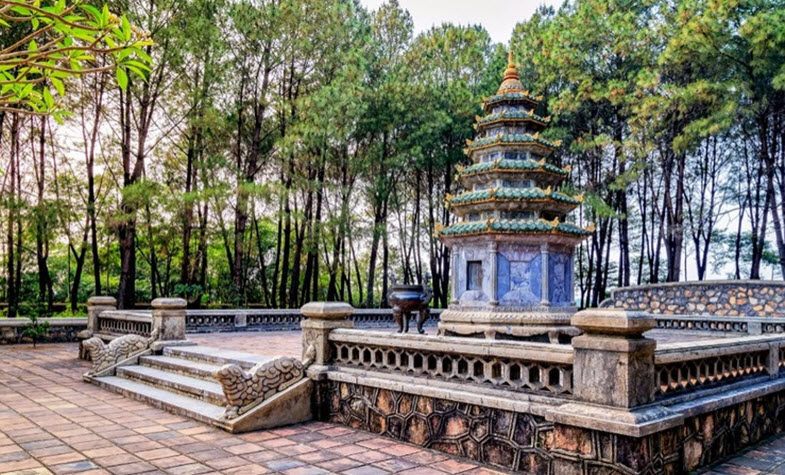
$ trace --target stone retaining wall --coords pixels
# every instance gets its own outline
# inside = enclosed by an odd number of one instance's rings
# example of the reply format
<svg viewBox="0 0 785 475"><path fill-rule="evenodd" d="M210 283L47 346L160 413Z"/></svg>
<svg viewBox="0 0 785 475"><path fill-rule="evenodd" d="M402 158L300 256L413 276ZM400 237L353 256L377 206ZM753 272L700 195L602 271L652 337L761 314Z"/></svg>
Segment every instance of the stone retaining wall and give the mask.
<svg viewBox="0 0 785 475"><path fill-rule="evenodd" d="M678 315L752 316L757 317L785 317L785 281L758 281L740 280L738 281L710 281L656 284L649 285L619 288L611 291L611 297L602 303L600 307L614 307L632 310L644 310L655 314Z"/></svg>
<svg viewBox="0 0 785 475"><path fill-rule="evenodd" d="M640 438L552 423L537 415L468 404L348 383L324 382L321 390L322 406L328 409L322 419L433 449L464 457L499 468L536 474L659 473L686 473L711 464L785 430L785 421L782 416L785 405L785 392L779 392L686 418L681 426Z"/></svg>
<svg viewBox="0 0 785 475"><path fill-rule="evenodd" d="M77 341L77 334L81 331L86 329L87 325L87 318L59 318L57 319L46 319L49 323L49 331L47 336L44 341L57 343L64 342L73 342ZM6 319L0 321L0 344L28 343L33 341L27 338L22 336L24 329L29 325L30 321L24 317L17 319Z"/></svg>

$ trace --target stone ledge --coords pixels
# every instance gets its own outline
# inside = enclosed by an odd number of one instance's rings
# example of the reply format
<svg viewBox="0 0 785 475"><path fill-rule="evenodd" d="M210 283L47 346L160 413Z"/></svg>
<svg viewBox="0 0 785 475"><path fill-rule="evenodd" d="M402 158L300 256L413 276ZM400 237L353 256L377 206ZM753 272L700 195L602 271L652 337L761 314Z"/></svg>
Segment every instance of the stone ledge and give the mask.
<svg viewBox="0 0 785 475"><path fill-rule="evenodd" d="M785 378L772 379L764 376L752 384L751 381L740 382L734 389L716 392L711 394L688 401L666 406L672 411L680 413L687 417L691 417L700 415L771 394L785 390ZM667 404L667 401L662 401L663 404Z"/></svg>
<svg viewBox="0 0 785 475"><path fill-rule="evenodd" d="M467 392L467 383L456 383L432 380L425 378L371 372L346 368L312 366L307 372L308 377L316 381L326 380L372 387L416 395L509 411L545 416L549 411L564 404L568 399L552 396L538 395L501 389L481 387L472 385Z"/></svg>
<svg viewBox="0 0 785 475"><path fill-rule="evenodd" d="M605 335L638 335L655 327L655 320L652 315L642 312L617 309L588 309L576 313L571 319L571 324L587 333L599 333Z"/></svg>
<svg viewBox="0 0 785 475"><path fill-rule="evenodd" d="M354 309L351 305L341 302L309 302L301 307L300 311L304 317L311 319L334 320L346 319L354 313Z"/></svg>
<svg viewBox="0 0 785 475"><path fill-rule="evenodd" d="M643 437L675 427L683 424L684 416L663 406L650 406L628 410L576 402L563 405L549 411L545 416L547 420L565 425L607 432L634 437Z"/></svg>
<svg viewBox="0 0 785 475"><path fill-rule="evenodd" d="M76 317L74 318L40 318L38 323L48 322L50 326L76 326L87 325L87 317ZM9 318L0 319L0 328L5 327L24 327L31 324L31 320L27 318L21 318L7 319Z"/></svg>
<svg viewBox="0 0 785 475"><path fill-rule="evenodd" d="M88 306L106 306L115 307L117 303L116 298L109 296L93 296L88 298L87 303Z"/></svg>
<svg viewBox="0 0 785 475"><path fill-rule="evenodd" d="M178 298L155 298L151 303L151 307L156 310L183 310L187 307L187 303L184 299Z"/></svg>
<svg viewBox="0 0 785 475"><path fill-rule="evenodd" d="M546 419L556 423L635 437L642 437L682 425L685 419L712 413L725 408L785 390L785 377L773 380L768 377L760 377L755 380L741 382L733 385L731 389L721 387L689 395L690 399L679 398L678 402L670 404L668 400L662 400L655 404L628 410L578 402L570 402L553 409L546 414Z"/></svg>
<svg viewBox="0 0 785 475"><path fill-rule="evenodd" d="M570 325L570 318L574 313L574 309L567 309L563 311L557 307L544 307L540 310L528 309L517 311L501 308L496 311L484 309L463 309L449 308L441 313L440 322L445 323L490 324L521 325Z"/></svg>

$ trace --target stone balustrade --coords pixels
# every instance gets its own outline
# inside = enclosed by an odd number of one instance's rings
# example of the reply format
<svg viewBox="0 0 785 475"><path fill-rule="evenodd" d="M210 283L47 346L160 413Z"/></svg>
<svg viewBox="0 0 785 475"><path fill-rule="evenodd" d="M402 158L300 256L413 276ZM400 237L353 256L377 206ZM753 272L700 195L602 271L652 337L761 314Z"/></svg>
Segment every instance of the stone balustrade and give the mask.
<svg viewBox="0 0 785 475"><path fill-rule="evenodd" d="M355 330L335 330L328 335L333 348L334 364L341 367L356 368L427 377L448 381L456 381L508 389L555 395L567 395L572 393L572 348L567 345L510 341L477 340L458 337L436 337Z"/></svg>
<svg viewBox="0 0 785 475"><path fill-rule="evenodd" d="M102 312L96 317L94 329L95 335L109 337L127 334L133 334L143 336L149 336L152 330L150 314L145 312L114 310L108 310Z"/></svg>
<svg viewBox="0 0 785 475"><path fill-rule="evenodd" d="M260 331L285 331L299 329L303 318L300 309L190 309L186 311L186 323L188 332ZM366 328L376 328L394 326L392 309L354 309L354 313L349 317L357 327ZM441 313L442 309L431 309L431 319L425 324L431 326L435 325Z"/></svg>
<svg viewBox="0 0 785 475"><path fill-rule="evenodd" d="M785 340L782 336L762 336L758 337L729 338L709 341L662 344L655 353L655 363L656 383L654 391L655 398L661 398L701 389L714 387L720 384L729 384L762 376L777 376L785 362L782 357Z"/></svg>

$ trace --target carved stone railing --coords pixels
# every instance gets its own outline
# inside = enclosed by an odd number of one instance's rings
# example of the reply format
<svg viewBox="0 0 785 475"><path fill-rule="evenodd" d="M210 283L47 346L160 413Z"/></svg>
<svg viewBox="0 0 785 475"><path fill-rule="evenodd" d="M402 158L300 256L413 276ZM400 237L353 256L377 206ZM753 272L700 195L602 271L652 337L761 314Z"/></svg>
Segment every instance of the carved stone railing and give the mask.
<svg viewBox="0 0 785 475"><path fill-rule="evenodd" d="M777 317L734 317L712 316L678 315L656 315L656 329L663 330L708 332L715 333L759 335L760 334L785 334L785 318Z"/></svg>
<svg viewBox="0 0 785 475"><path fill-rule="evenodd" d="M760 322L761 333L766 334L772 334L785 333L785 318L767 318Z"/></svg>
<svg viewBox="0 0 785 475"><path fill-rule="evenodd" d="M140 311L111 310L102 312L97 316L95 333L104 336L116 336L130 334L144 336L149 336L152 330L152 318L151 313Z"/></svg>
<svg viewBox="0 0 785 475"><path fill-rule="evenodd" d="M745 379L763 376L776 376L785 365L785 336L751 336L739 338L726 338L709 341L663 344L658 347L655 353L655 398L661 398L697 390L710 388L722 384L731 384Z"/></svg>
<svg viewBox="0 0 785 475"><path fill-rule="evenodd" d="M665 330L734 333L748 333L748 320L735 317L707 317L685 316L656 316L656 329Z"/></svg>
<svg viewBox="0 0 785 475"><path fill-rule="evenodd" d="M239 331L286 331L299 329L303 318L299 309L194 309L186 311L186 327L188 332L216 332ZM356 309L354 314L350 317L356 327L363 328L393 327L394 323L391 309ZM425 325L436 325L442 309L434 309L431 313L431 318Z"/></svg>
<svg viewBox="0 0 785 475"><path fill-rule="evenodd" d="M185 300L177 298L158 298L152 301L152 311L137 311L105 309L113 307L106 306L97 310L93 307L88 307L88 336L97 336L105 340L109 340L124 335L137 335L149 338L155 330L159 330L156 339L169 342L178 341L185 341L185 308L186 304Z"/></svg>
<svg viewBox="0 0 785 475"><path fill-rule="evenodd" d="M418 335L403 335L378 332L343 329L330 331L329 337L336 366L371 370L413 376L423 376L440 380L464 382L512 390L552 395L568 395L572 393L572 348L566 345L507 341L478 340L452 337L438 337Z"/></svg>

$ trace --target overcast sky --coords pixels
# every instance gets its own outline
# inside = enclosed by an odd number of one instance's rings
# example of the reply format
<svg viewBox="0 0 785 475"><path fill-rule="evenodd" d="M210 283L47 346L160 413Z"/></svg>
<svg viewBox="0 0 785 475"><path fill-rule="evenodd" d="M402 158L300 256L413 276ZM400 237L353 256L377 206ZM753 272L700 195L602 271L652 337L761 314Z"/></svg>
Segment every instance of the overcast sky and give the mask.
<svg viewBox="0 0 785 475"><path fill-rule="evenodd" d="M516 23L529 18L539 5L544 4L556 7L561 4L562 0L398 0L401 7L409 11L413 19L416 33L427 30L433 26L448 22L459 24L481 24L489 32L492 39L496 42L507 43ZM376 9L385 0L361 0L362 4L371 9Z"/></svg>

